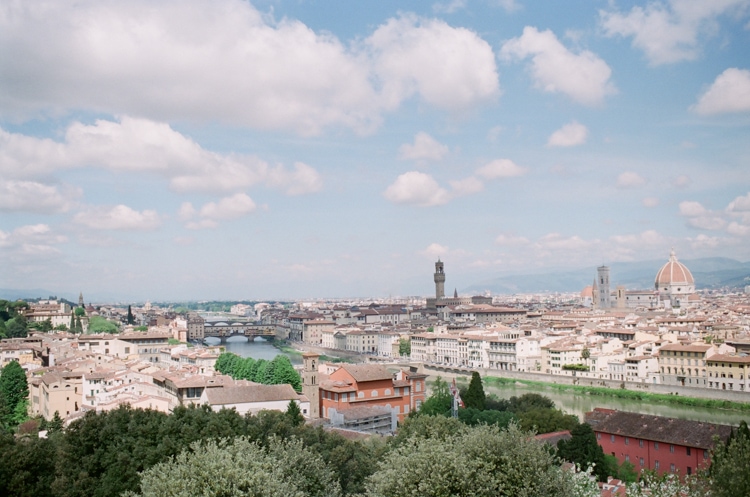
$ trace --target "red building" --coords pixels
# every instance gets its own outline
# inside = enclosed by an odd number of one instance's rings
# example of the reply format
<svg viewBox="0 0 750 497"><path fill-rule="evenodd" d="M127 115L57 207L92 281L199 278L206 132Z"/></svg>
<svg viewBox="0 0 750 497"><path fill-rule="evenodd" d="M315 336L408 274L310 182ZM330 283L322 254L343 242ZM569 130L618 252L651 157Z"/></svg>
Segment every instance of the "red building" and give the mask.
<svg viewBox="0 0 750 497"><path fill-rule="evenodd" d="M425 375L402 370L394 374L381 365L373 364L345 364L331 374L328 380L321 382L320 387L320 412L322 417L330 419L329 410L335 409L335 412L341 413L348 409L366 407L385 407L395 411L399 422L403 420L409 413L419 408L425 397Z"/></svg>
<svg viewBox="0 0 750 497"><path fill-rule="evenodd" d="M677 473L681 475L689 475L710 463L710 450L714 447L714 436L725 441L731 432L732 426L721 425L598 408L586 414L585 422L590 424L604 453L614 455L621 464L626 461L631 463L639 472L645 469L655 470L659 473Z"/></svg>

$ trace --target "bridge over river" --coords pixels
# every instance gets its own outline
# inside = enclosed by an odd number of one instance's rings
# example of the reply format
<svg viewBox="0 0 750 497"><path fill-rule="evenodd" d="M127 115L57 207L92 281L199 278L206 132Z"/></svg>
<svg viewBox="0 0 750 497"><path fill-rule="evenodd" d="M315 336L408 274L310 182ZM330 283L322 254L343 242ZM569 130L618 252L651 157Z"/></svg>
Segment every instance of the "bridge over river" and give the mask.
<svg viewBox="0 0 750 497"><path fill-rule="evenodd" d="M222 339L234 336L243 336L247 337L251 340L258 336L270 340L277 338L277 328L275 325L259 324L249 322L237 321L220 321L208 322L204 322L204 337L214 337Z"/></svg>

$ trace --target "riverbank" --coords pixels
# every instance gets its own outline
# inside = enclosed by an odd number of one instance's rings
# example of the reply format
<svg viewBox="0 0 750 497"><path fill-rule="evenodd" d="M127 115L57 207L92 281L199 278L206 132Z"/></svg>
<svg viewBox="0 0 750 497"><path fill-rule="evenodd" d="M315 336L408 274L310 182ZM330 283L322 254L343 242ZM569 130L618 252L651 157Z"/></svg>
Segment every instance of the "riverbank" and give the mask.
<svg viewBox="0 0 750 497"><path fill-rule="evenodd" d="M713 409L721 409L750 412L750 403L718 399L711 399L629 390L623 389L552 383L528 380L507 378L489 376L482 379L486 384L498 386L502 385L519 384L540 387L565 392L595 396L603 396L621 399L645 401L651 403L661 403Z"/></svg>
<svg viewBox="0 0 750 497"><path fill-rule="evenodd" d="M303 346L298 344L293 344L289 342L280 340L274 340L272 345L280 351L290 356L298 358L301 363L303 352L313 352L321 354L319 360L324 362L339 363L343 362L352 363L357 361L353 360L357 355L353 355L341 357L335 356L330 356L321 352L321 348L307 345Z"/></svg>

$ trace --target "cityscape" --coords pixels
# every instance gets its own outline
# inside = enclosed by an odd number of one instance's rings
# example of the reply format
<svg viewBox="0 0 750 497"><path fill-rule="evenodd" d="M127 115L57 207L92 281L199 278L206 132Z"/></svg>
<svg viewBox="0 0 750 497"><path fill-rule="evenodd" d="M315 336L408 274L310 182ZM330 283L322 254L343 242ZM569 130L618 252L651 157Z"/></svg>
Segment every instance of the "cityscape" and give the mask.
<svg viewBox="0 0 750 497"><path fill-rule="evenodd" d="M575 1L560 5L514 0L357 3L273 0L33 0L0 2L0 393L0 496L182 495L361 497L543 495L570 497L716 497L750 495L750 167L750 0Z"/></svg>

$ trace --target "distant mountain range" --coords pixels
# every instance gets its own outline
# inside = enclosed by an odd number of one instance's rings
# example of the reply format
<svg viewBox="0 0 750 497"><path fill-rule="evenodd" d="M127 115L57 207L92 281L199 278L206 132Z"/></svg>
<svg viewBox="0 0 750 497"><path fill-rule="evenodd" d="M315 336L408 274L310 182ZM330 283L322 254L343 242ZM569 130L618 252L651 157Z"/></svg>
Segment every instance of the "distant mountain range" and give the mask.
<svg viewBox="0 0 750 497"><path fill-rule="evenodd" d="M487 291L498 294L557 292L573 292L580 291L586 286L592 284L596 276L596 265L577 270L536 274L519 274L500 276L473 284L463 289L462 294L480 294ZM750 262L742 262L727 258L715 257L680 261L690 270L694 277L697 289L726 287L741 288L750 284ZM628 289L653 289L656 274L666 261L662 260L653 261L621 262L609 264L610 272L611 290L615 289L617 285L623 285Z"/></svg>

